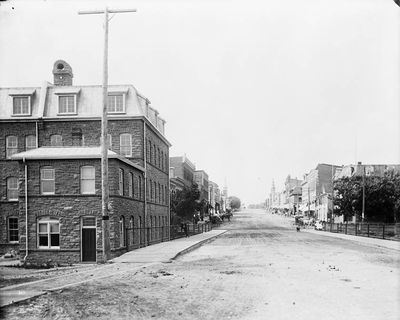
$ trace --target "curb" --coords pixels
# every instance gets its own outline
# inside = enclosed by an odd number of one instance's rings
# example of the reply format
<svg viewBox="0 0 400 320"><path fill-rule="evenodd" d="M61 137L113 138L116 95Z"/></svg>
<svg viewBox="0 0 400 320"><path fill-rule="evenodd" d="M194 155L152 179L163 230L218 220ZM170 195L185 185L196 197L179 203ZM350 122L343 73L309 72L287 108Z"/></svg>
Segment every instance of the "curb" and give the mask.
<svg viewBox="0 0 400 320"><path fill-rule="evenodd" d="M209 242L213 241L218 237L223 234L227 232L229 230L225 230L219 234L203 240L177 253L174 257L169 260L171 261L175 260L179 257L190 252L195 250L196 249Z"/></svg>
<svg viewBox="0 0 400 320"><path fill-rule="evenodd" d="M375 238L371 238L359 236L337 233L330 232L326 231L322 231L308 230L306 229L302 231L304 231L311 234L315 234L325 236L346 240L357 242L361 244L365 244L372 245L379 248L383 248L398 251L400 251L400 242L398 241L383 239Z"/></svg>

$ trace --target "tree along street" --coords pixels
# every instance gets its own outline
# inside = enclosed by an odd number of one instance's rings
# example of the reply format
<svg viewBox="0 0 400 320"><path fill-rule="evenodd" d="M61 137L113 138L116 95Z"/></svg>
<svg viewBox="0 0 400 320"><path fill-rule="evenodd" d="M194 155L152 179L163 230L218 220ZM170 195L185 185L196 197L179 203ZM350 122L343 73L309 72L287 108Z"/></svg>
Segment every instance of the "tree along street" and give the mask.
<svg viewBox="0 0 400 320"><path fill-rule="evenodd" d="M399 293L400 260L398 251L353 241L304 232L297 232L288 219L280 216L267 214L262 210L248 210L235 213L232 221L220 227L230 230L218 238L170 263L161 264L91 282L36 298L30 302L4 308L5 316L10 319L66 319L85 318L110 319L308 319L398 319L400 314L399 305L400 298Z"/></svg>

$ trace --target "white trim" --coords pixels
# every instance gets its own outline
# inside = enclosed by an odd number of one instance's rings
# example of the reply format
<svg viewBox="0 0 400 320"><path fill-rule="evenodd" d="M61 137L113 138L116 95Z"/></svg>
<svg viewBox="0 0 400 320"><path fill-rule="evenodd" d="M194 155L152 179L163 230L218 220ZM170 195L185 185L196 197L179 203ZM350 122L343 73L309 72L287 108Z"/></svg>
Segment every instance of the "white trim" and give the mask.
<svg viewBox="0 0 400 320"><path fill-rule="evenodd" d="M12 95L12 116L30 116L32 115L31 110L32 110L31 105L31 95ZM26 113L14 113L14 99L16 98L28 98L28 112Z"/></svg>
<svg viewBox="0 0 400 320"><path fill-rule="evenodd" d="M119 92L108 92L107 101L107 114L125 114L126 112L126 92L122 92L118 91ZM116 97L118 96L122 96L122 111L110 111L109 109L108 102L108 98L111 97ZM115 102L117 101L115 100L114 100Z"/></svg>
<svg viewBox="0 0 400 320"><path fill-rule="evenodd" d="M56 218L52 219L52 218L41 218L37 219L37 248L39 249L54 250L59 250L61 245L57 246L51 246L51 239L50 224L53 223L53 224L57 223L58 225L59 244L61 241L61 226L60 219ZM39 225L41 224L46 224L47 226L47 232L48 246L40 246L40 230ZM56 233L55 233L53 234L58 234Z"/></svg>
<svg viewBox="0 0 400 320"><path fill-rule="evenodd" d="M62 116L67 115L77 115L77 94L76 94L70 93L72 94L60 94L58 95L57 104L57 115ZM74 101L74 107L73 105L74 111L70 112L60 112L60 98L64 98L65 97L73 97ZM67 109L68 107L68 102L67 104Z"/></svg>

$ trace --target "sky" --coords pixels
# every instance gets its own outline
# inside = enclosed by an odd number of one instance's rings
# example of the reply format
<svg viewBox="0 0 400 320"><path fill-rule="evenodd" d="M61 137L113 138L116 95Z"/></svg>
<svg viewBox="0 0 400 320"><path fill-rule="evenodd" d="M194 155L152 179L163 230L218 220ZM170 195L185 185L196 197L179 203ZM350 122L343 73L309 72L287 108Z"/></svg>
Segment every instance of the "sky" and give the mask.
<svg viewBox="0 0 400 320"><path fill-rule="evenodd" d="M220 0L56 1L31 1L0 1L0 87L40 86L44 80L52 82L52 66L57 59L64 59L72 66L75 85L102 84L103 34L103 17L99 15L78 15L76 11L109 8L136 8L138 12L114 15L110 23L109 56L109 84L133 84L152 104L166 121L166 137L171 143L170 156L185 155L201 170L205 170L211 180L222 186L227 183L229 194L237 196L245 203L260 203L267 199L273 179L278 189L282 189L287 175L301 178L319 163L346 165L360 161L370 164L399 164L400 159L400 8L391 0L245 0Z"/></svg>

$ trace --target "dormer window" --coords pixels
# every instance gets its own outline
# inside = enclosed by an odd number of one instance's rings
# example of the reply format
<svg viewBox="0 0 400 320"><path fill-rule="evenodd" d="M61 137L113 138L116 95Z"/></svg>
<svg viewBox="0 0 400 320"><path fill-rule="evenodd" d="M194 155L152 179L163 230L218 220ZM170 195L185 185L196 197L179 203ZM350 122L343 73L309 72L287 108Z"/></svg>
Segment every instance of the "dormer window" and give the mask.
<svg viewBox="0 0 400 320"><path fill-rule="evenodd" d="M73 115L77 114L77 97L81 89L77 88L57 88L54 94L58 96L58 115Z"/></svg>
<svg viewBox="0 0 400 320"><path fill-rule="evenodd" d="M13 98L13 115L29 115L31 114L30 109L30 96L16 96L14 97Z"/></svg>
<svg viewBox="0 0 400 320"><path fill-rule="evenodd" d="M58 113L61 114L76 114L76 95L61 95L59 96L58 107Z"/></svg>
<svg viewBox="0 0 400 320"><path fill-rule="evenodd" d="M35 93L35 89L23 89L19 90L12 90L9 94L12 98L12 115L15 116L30 116L31 114L31 103L32 97Z"/></svg>
<svg viewBox="0 0 400 320"><path fill-rule="evenodd" d="M109 94L108 97L108 113L125 113L125 94L121 93L116 93L114 94Z"/></svg>

